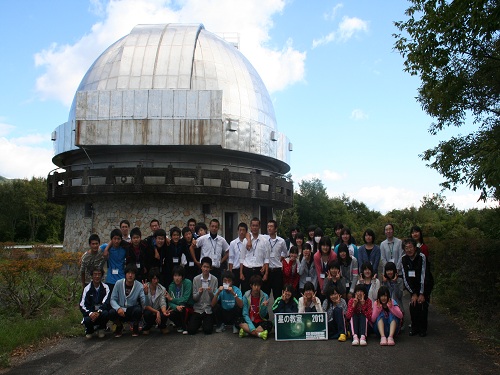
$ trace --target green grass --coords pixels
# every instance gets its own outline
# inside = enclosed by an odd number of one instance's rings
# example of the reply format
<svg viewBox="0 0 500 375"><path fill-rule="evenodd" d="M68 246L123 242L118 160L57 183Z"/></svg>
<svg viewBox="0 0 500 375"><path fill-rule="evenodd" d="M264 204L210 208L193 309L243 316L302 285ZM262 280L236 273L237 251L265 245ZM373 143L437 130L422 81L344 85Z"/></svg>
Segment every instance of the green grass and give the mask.
<svg viewBox="0 0 500 375"><path fill-rule="evenodd" d="M49 314L45 313L38 317L30 319L24 319L17 314L13 316L9 316L2 314L0 319L2 323L0 327L0 368L8 367L10 364L10 359L11 353L14 349L26 347L35 344L44 338L63 336L74 336L82 333L82 329L80 325L81 317L79 310L75 308L67 311L62 310L55 314Z"/></svg>

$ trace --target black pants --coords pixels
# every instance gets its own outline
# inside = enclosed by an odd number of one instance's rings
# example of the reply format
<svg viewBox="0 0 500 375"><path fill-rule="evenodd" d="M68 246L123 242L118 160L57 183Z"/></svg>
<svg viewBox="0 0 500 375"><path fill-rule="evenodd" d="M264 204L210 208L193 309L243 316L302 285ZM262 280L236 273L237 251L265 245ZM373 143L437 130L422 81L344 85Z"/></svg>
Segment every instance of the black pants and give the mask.
<svg viewBox="0 0 500 375"><path fill-rule="evenodd" d="M147 331L157 324L156 321L156 313L154 313L148 310L144 310L144 312L143 317L145 322L145 326L143 328L144 331ZM162 329L165 328L167 323L168 317L164 315L160 311L161 322L158 328Z"/></svg>
<svg viewBox="0 0 500 375"><path fill-rule="evenodd" d="M223 324L235 325L238 319L238 318L242 316L242 309L235 305L232 309L228 310L223 309L219 302L213 308L214 313L215 315L216 325L219 326Z"/></svg>
<svg viewBox="0 0 500 375"><path fill-rule="evenodd" d="M90 317L88 316L84 317L83 319L83 323L85 327L85 333L88 334L92 334L94 331L96 326L100 329L105 329L106 327L106 323L108 322L109 318L109 312L106 310L102 310L102 311L99 316L95 321L92 321Z"/></svg>
<svg viewBox="0 0 500 375"><path fill-rule="evenodd" d="M263 283L262 289L270 298L272 290L274 299L276 299L282 295L283 287L283 275L282 268L269 268L268 277L268 281Z"/></svg>
<svg viewBox="0 0 500 375"><path fill-rule="evenodd" d="M191 335L196 334L198 330L201 326L205 334L211 334L213 330L214 319L213 314L201 313L194 312L191 317L188 323L188 333Z"/></svg>
<svg viewBox="0 0 500 375"><path fill-rule="evenodd" d="M426 333L428 325L428 315L429 299L430 299L427 295L423 304L416 303L414 307L410 302L409 308L411 319L412 325L411 329L415 332Z"/></svg>
<svg viewBox="0 0 500 375"><path fill-rule="evenodd" d="M233 282L232 284L237 287L240 288L240 269L234 269L233 267L232 271L233 277Z"/></svg>
<svg viewBox="0 0 500 375"><path fill-rule="evenodd" d="M189 319L193 311L192 307L186 307L181 311L174 309L170 314L169 318L177 327L181 327L184 331L187 331Z"/></svg>
<svg viewBox="0 0 500 375"><path fill-rule="evenodd" d="M191 281L193 281L194 277L202 273L199 267L195 265L193 266L186 266L185 269L186 276L185 277Z"/></svg>
<svg viewBox="0 0 500 375"><path fill-rule="evenodd" d="M364 315L360 313L355 313L351 318L350 323L351 327L351 331L353 335L357 335L359 337L363 335L367 336L368 332L368 321L365 315Z"/></svg>
<svg viewBox="0 0 500 375"><path fill-rule="evenodd" d="M218 282L218 286L222 286L222 279L221 275L222 273L221 268L212 267L210 273L217 278Z"/></svg>
<svg viewBox="0 0 500 375"><path fill-rule="evenodd" d="M116 310L112 309L109 312L109 320L113 321L115 324L119 324L124 322L128 322L139 323L142 317L142 308L139 304L134 306L128 307L125 312L125 317L121 317L117 312Z"/></svg>
<svg viewBox="0 0 500 375"><path fill-rule="evenodd" d="M333 310L333 319L328 322L328 339L338 339L341 334L346 334L345 319L344 314L342 308L338 307Z"/></svg>
<svg viewBox="0 0 500 375"><path fill-rule="evenodd" d="M244 268L243 269L243 275L245 279L246 280L240 280L241 284L241 290L243 294L247 291L250 290L250 282L249 284L250 278L254 275L259 275L263 278L263 274L260 271L262 267L247 268L242 265L239 266Z"/></svg>

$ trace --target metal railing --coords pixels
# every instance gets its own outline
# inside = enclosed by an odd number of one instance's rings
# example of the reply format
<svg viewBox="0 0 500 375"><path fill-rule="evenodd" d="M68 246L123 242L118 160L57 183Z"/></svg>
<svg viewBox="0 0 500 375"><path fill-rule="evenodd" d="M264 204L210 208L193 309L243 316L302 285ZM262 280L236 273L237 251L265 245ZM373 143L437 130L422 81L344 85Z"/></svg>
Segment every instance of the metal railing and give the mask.
<svg viewBox="0 0 500 375"><path fill-rule="evenodd" d="M241 167L216 165L220 170L207 169L208 164L195 166L191 163L176 162L175 165L155 166L146 166L141 162L134 167L130 167L130 162L125 166L120 166L121 163L76 165L54 170L50 172L47 179L48 187L48 199L53 202L64 203L67 198L82 195L123 194L132 194L145 193L149 194L202 195L257 199L272 202L275 207L290 207L293 203L293 182L285 176L277 173Z"/></svg>

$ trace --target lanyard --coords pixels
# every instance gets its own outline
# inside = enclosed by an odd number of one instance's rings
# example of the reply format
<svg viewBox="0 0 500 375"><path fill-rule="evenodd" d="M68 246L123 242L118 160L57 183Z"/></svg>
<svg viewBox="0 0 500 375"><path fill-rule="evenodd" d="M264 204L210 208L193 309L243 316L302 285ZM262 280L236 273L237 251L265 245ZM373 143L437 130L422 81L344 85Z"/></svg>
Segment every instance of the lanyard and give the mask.
<svg viewBox="0 0 500 375"><path fill-rule="evenodd" d="M271 246L271 250L273 250L278 240L279 239L275 239L273 244L272 240L271 242L271 238L269 238L269 241Z"/></svg>
<svg viewBox="0 0 500 375"><path fill-rule="evenodd" d="M212 250L213 248L214 257L217 253L216 251L217 245L217 239L219 238L212 239L212 237L209 237L211 245L212 245ZM214 244L214 240L215 242L215 247Z"/></svg>
<svg viewBox="0 0 500 375"><path fill-rule="evenodd" d="M255 258L255 252L258 245L259 239L258 239L254 241L253 248L253 255Z"/></svg>

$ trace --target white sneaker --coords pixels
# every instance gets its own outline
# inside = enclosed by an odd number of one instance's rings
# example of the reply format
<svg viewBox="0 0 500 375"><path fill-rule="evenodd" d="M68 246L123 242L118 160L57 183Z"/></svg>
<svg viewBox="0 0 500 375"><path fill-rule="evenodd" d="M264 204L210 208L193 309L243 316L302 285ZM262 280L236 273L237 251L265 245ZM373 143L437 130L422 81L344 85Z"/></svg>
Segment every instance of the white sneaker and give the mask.
<svg viewBox="0 0 500 375"><path fill-rule="evenodd" d="M352 345L355 346L359 345L359 340L357 335L354 335L353 338Z"/></svg>
<svg viewBox="0 0 500 375"><path fill-rule="evenodd" d="M366 346L367 344L366 338L363 334L360 339L360 346Z"/></svg>
<svg viewBox="0 0 500 375"><path fill-rule="evenodd" d="M105 333L104 330L99 330L97 331L98 335L99 338L103 338L105 337Z"/></svg>
<svg viewBox="0 0 500 375"><path fill-rule="evenodd" d="M85 335L86 339L91 339L93 335L89 333Z"/></svg>
<svg viewBox="0 0 500 375"><path fill-rule="evenodd" d="M215 331L217 332L215 333L221 333L225 331L225 327L224 323L222 324L218 327L217 327Z"/></svg>

